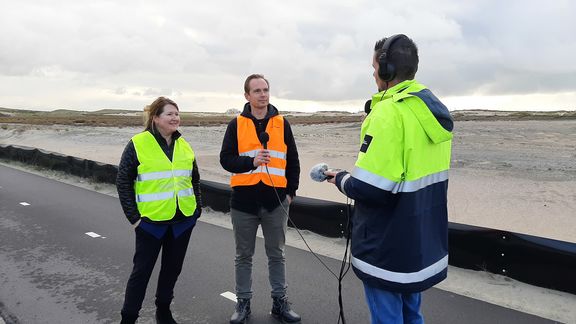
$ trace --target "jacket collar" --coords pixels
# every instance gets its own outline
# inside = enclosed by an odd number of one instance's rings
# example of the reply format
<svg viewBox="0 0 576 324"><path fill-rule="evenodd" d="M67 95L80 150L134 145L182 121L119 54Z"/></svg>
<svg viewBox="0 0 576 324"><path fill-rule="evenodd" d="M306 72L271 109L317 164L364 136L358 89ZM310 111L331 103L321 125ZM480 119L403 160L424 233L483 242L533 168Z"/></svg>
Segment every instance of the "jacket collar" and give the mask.
<svg viewBox="0 0 576 324"><path fill-rule="evenodd" d="M149 128L148 128L145 130L152 134L158 143L162 143L165 145L167 145L166 141L161 135L158 131L153 131ZM179 137L181 137L181 133L177 130L172 134L172 143L176 143L175 142Z"/></svg>
<svg viewBox="0 0 576 324"><path fill-rule="evenodd" d="M390 98L394 97L394 95L401 93L416 83L416 80L406 80L399 83L388 89L375 94L372 97L372 101L371 105L372 107L379 102L384 100Z"/></svg>
<svg viewBox="0 0 576 324"><path fill-rule="evenodd" d="M271 104L268 104L268 110L266 115L264 119L269 119L272 117L279 115L279 112L277 108ZM250 104L246 103L241 114L241 116L252 119L255 119L251 112Z"/></svg>

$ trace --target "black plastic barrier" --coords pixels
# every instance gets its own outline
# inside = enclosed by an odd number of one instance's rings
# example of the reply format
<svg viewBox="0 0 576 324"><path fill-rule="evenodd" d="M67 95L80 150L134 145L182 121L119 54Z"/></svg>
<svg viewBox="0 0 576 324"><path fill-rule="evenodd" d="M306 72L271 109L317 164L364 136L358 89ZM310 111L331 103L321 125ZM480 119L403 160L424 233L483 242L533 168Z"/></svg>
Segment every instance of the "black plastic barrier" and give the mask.
<svg viewBox="0 0 576 324"><path fill-rule="evenodd" d="M348 215L345 204L304 197L296 197L290 206L289 214L292 221L297 228L311 231L321 235L335 238L342 237L344 233ZM209 206L214 210L225 212L230 212L230 202L231 190L229 185L211 181L201 180L202 199L205 206Z"/></svg>
<svg viewBox="0 0 576 324"><path fill-rule="evenodd" d="M213 181L201 180L202 201L204 205L209 207L216 211L225 212L230 212L230 203L231 191L229 185Z"/></svg>
<svg viewBox="0 0 576 324"><path fill-rule="evenodd" d="M475 270L480 270L500 274L531 284L576 294L576 243L566 242L522 234L455 223L449 223L449 248L450 252L449 263L453 266ZM106 183L115 183L117 166L87 160L27 147L7 145L0 145L0 159L12 160L60 171ZM290 217L297 227L330 237L342 237L346 231L347 217L353 211L348 211L345 204L297 196L290 208ZM221 212L228 212L231 189L227 184L203 180L201 184L204 205Z"/></svg>
<svg viewBox="0 0 576 324"><path fill-rule="evenodd" d="M99 182L110 183L115 183L117 171L117 166L65 155L34 148L20 146L6 145L0 145L0 158L12 160L53 170L66 172L73 175L92 179Z"/></svg>
<svg viewBox="0 0 576 324"><path fill-rule="evenodd" d="M455 223L449 223L449 237L450 265L475 270L481 270L504 275L534 285L576 294L576 244L572 243L529 235Z"/></svg>
<svg viewBox="0 0 576 324"><path fill-rule="evenodd" d="M64 155L29 147L6 145L0 145L0 158L17 161L53 170L62 171L78 176L91 179L95 181L114 184L117 172L117 166ZM347 218L346 205L344 204L303 197L296 197L290 208L290 218L297 228L314 232L318 234L330 237L342 237ZM207 180L201 180L202 197L204 205L217 211L229 212L230 208L229 204L231 192L229 185Z"/></svg>

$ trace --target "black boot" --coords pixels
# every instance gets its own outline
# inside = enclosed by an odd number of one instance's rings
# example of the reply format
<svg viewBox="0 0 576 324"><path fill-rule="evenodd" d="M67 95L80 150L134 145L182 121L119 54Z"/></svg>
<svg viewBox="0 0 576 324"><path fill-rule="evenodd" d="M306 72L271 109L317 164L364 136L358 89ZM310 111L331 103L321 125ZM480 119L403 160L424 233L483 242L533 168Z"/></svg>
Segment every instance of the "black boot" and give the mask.
<svg viewBox="0 0 576 324"><path fill-rule="evenodd" d="M121 313L121 317L122 316L120 324L135 324L138 317L138 314L134 315L132 315Z"/></svg>
<svg viewBox="0 0 576 324"><path fill-rule="evenodd" d="M248 318L251 313L250 304L250 299L237 298L237 303L235 308L235 311L231 317L230 322L230 324L243 324Z"/></svg>
<svg viewBox="0 0 576 324"><path fill-rule="evenodd" d="M297 323L301 321L301 317L290 308L290 305L286 296L281 297L273 297L273 304L272 308L271 313L274 317L280 320L284 323Z"/></svg>
<svg viewBox="0 0 576 324"><path fill-rule="evenodd" d="M170 308L170 303L162 303L156 302L156 307L157 305L155 317L157 324L177 324L177 323L172 316L172 314Z"/></svg>

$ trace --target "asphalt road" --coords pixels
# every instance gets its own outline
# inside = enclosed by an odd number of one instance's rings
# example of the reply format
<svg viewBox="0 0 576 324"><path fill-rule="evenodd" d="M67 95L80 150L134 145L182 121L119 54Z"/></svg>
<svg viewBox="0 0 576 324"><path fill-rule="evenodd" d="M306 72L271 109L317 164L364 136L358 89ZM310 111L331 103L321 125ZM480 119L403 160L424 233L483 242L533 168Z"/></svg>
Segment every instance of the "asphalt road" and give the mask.
<svg viewBox="0 0 576 324"><path fill-rule="evenodd" d="M118 323L125 285L130 272L134 245L133 229L125 219L119 203L116 198L80 188L0 165L0 314L7 323ZM231 230L205 223L199 222L193 232L184 268L177 284L172 310L180 323L227 323L234 307L233 301L221 295L234 291L233 260L233 238ZM286 252L289 295L293 309L302 315L304 323L338 323L337 282L309 252L288 247ZM424 294L422 309L427 323L554 323L548 320L437 289L431 289ZM269 314L271 303L263 243L259 238L255 258L251 323L277 323ZM361 285L351 270L343 282L345 316L348 323L370 323ZM150 283L139 323L153 323L153 301L157 272L155 271ZM339 270L339 262L333 259L321 257L335 272Z"/></svg>

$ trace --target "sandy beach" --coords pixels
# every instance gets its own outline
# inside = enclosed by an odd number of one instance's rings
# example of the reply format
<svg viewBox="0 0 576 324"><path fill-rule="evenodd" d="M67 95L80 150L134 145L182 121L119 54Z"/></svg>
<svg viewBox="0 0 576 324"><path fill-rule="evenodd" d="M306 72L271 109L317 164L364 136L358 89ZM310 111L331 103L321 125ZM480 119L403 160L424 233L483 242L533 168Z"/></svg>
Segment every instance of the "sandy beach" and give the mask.
<svg viewBox="0 0 576 324"><path fill-rule="evenodd" d="M449 190L449 219L453 222L506 230L576 243L576 151L576 119L559 120L480 120L458 121L455 126ZM142 127L110 127L55 125L0 124L0 143L34 147L116 165L126 144ZM449 279L437 286L442 289L567 323L576 323L576 296L531 286L501 276L450 267ZM313 182L308 175L310 168L321 161L332 167L352 170L359 145L360 115L357 122L292 125L299 151L302 170L298 195L346 203L346 198L331 185ZM185 126L180 129L195 151L203 179L227 183L229 175L219 165L219 150L226 126L221 124L213 126ZM342 254L342 240L323 238L311 233L305 233L313 248L321 254L337 258ZM229 227L229 217L224 214L212 212L203 220L221 226ZM304 248L299 236L292 229L288 239L293 246ZM98 185L98 189L114 195L114 187Z"/></svg>

